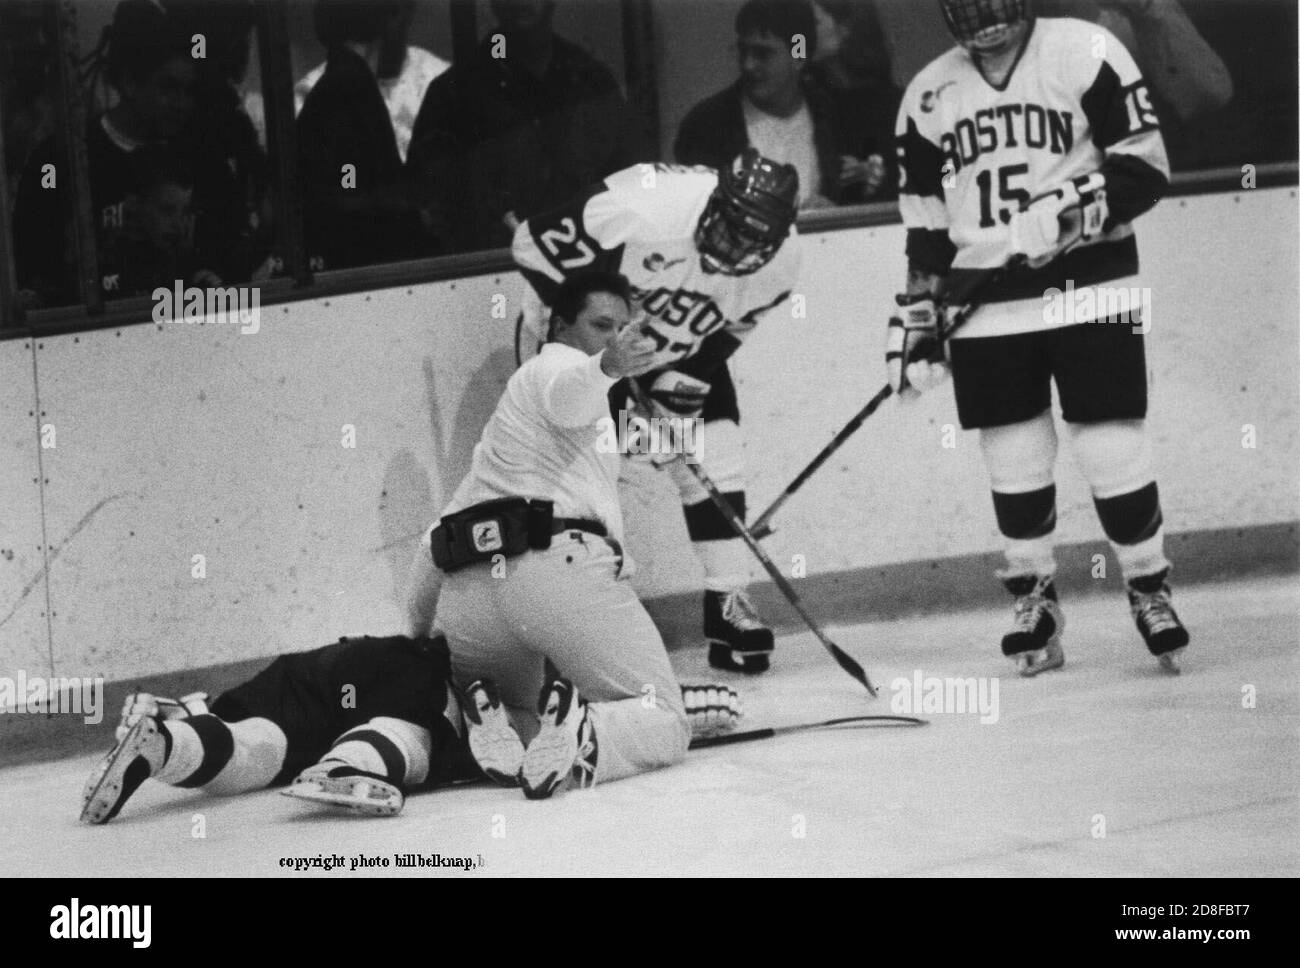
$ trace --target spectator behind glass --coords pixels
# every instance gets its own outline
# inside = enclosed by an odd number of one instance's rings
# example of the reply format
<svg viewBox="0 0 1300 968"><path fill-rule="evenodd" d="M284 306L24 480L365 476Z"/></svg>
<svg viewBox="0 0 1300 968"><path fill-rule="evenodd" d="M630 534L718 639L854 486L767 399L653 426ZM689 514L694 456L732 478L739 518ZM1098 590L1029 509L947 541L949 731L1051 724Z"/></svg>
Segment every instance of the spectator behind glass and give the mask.
<svg viewBox="0 0 1300 968"><path fill-rule="evenodd" d="M497 27L480 44L467 64L456 64L430 85L415 125L407 167L430 216L451 227L458 250L508 246L518 222L558 205L612 173L654 156L634 127L630 111L610 70L580 48L553 33L554 0L491 0Z"/></svg>
<svg viewBox="0 0 1300 968"><path fill-rule="evenodd" d="M800 208L813 208L859 200L855 191L864 183L851 184L842 179L847 166L842 158L852 152L836 125L834 109L822 88L806 81L804 68L817 51L817 24L811 4L804 0L749 0L739 11L735 21L740 77L733 85L694 106L681 123L673 149L677 162L723 168L750 144L771 160L795 166L800 176Z"/></svg>
<svg viewBox="0 0 1300 968"><path fill-rule="evenodd" d="M832 111L833 125L842 146L840 182L845 188L839 202L865 202L896 198L897 162L893 130L903 93L893 82L891 60L881 22L873 0L816 0L814 7L818 25L817 57L808 68L809 79L824 92Z"/></svg>
<svg viewBox="0 0 1300 968"><path fill-rule="evenodd" d="M10 198L14 197L18 180L34 150L52 135L55 125L52 73L49 52L51 45L47 37L43 5L37 0L9 0L0 3L0 114L4 127L4 153Z"/></svg>
<svg viewBox="0 0 1300 968"><path fill-rule="evenodd" d="M415 120L429 84L449 68L451 63L422 48L407 43L415 8L415 0L404 0L400 4L400 16L391 19L383 40L384 50L380 58L379 86L387 106L397 142L399 154L403 161L407 158ZM295 114L300 113L307 96L323 74L326 64L320 64L302 77L295 86Z"/></svg>
<svg viewBox="0 0 1300 968"><path fill-rule="evenodd" d="M1183 170L1208 164L1225 142L1220 138L1205 140L1205 123L1233 99L1233 83L1225 63L1202 36L1177 0L1037 0L1032 9L1042 17L1073 17L1094 22L1112 32L1130 52L1149 84L1173 169ZM1250 19L1249 14L1240 12L1238 3L1220 5L1232 9L1232 28ZM1232 44L1232 29L1217 35L1221 44ZM1240 148L1244 132L1238 130L1231 143ZM1282 0L1274 6L1294 6L1293 0Z"/></svg>
<svg viewBox="0 0 1300 968"><path fill-rule="evenodd" d="M111 268L119 274L121 291L134 295L147 295L163 280L182 280L186 284L200 287L219 286L222 281L213 271L201 268L195 252L194 181L191 171L177 163L169 152L146 148L132 155L132 200L135 216L116 249L117 265Z"/></svg>
<svg viewBox="0 0 1300 968"><path fill-rule="evenodd" d="M172 285L175 278L137 279L138 285L125 286L121 274L123 242L139 233L141 214L134 155L143 150L170 155L171 163L190 173L195 165L180 138L193 117L196 69L188 41L172 18L149 0L122 0L92 57L93 73L103 72L119 101L89 123L86 140L92 208L100 267L100 283L107 298L148 292L156 285ZM70 233L65 233L67 215L73 211L73 180L67 170L57 170L57 187L43 188L43 166L59 163L52 138L34 153L19 184L14 215L15 252L20 286L26 306L46 305L73 290L75 254Z"/></svg>
<svg viewBox="0 0 1300 968"><path fill-rule="evenodd" d="M296 123L304 206L304 225L309 262L314 270L330 270L406 259L432 254L418 208L410 200L393 128L377 79L400 70L402 52L383 43L393 20L403 17L402 4L391 0L317 0L314 11L317 35L328 51L326 70L307 97Z"/></svg>
<svg viewBox="0 0 1300 968"><path fill-rule="evenodd" d="M201 215L194 244L197 253L226 281L263 280L271 275L271 242L270 167L253 124L242 105L239 89L247 72L254 19L253 5L249 0L166 0L165 5L185 37L203 36L206 56L196 61L198 71L194 93L196 108L190 124L181 136L195 161L193 206Z"/></svg>

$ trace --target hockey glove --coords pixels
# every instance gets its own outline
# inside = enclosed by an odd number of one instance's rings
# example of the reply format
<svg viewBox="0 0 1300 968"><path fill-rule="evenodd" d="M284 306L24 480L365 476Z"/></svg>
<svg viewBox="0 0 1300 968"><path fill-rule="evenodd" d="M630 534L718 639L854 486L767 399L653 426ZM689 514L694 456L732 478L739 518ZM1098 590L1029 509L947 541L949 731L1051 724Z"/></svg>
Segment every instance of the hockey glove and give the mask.
<svg viewBox="0 0 1300 968"><path fill-rule="evenodd" d="M688 720L693 738L731 730L743 714L738 693L730 687L722 684L682 685L681 690Z"/></svg>
<svg viewBox="0 0 1300 968"><path fill-rule="evenodd" d="M200 715L208 713L208 693L193 693L182 697L178 700L155 696L144 692L136 692L128 695L124 703L120 721L115 733L116 739L121 741L133 725L142 718L153 717L164 721Z"/></svg>
<svg viewBox="0 0 1300 968"><path fill-rule="evenodd" d="M896 298L897 307L889 320L887 332L886 361L890 384L900 396L910 389L918 394L944 382L948 373L939 336L939 318L934 301L931 297L923 295L910 296L899 294Z"/></svg>
<svg viewBox="0 0 1300 968"><path fill-rule="evenodd" d="M1087 241L1101 234L1109 214L1106 196L1104 176L1099 172L1074 179L1053 191L1030 199L1024 210L1012 216L1010 223L1011 244L1013 251L1028 257L1030 268L1038 268L1048 263L1065 249L1081 241Z"/></svg>

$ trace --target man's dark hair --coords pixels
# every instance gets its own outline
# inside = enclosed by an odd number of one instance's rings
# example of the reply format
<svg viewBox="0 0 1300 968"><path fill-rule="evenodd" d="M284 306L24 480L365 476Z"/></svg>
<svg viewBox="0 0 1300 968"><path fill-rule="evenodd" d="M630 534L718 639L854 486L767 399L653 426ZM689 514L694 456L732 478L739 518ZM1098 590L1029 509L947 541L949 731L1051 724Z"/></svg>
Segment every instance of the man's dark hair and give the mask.
<svg viewBox="0 0 1300 968"><path fill-rule="evenodd" d="M182 34L178 24L166 11L147 0L124 0L115 8L113 22L107 27L93 58L102 58L105 78L116 89L122 92L124 83L144 81L175 57L189 57L189 40Z"/></svg>
<svg viewBox="0 0 1300 968"><path fill-rule="evenodd" d="M816 19L811 4L805 0L749 0L738 11L735 21L736 36L771 34L788 44L796 33L805 37L805 56L811 60L816 51L817 36Z"/></svg>
<svg viewBox="0 0 1300 968"><path fill-rule="evenodd" d="M631 307L631 292L629 280L623 275L615 272L592 270L571 275L561 283L551 301L552 319L547 338L553 338L555 331L554 320L558 318L570 326L586 306L589 296L596 293L606 293L615 295Z"/></svg>
<svg viewBox="0 0 1300 968"><path fill-rule="evenodd" d="M316 0L314 11L314 26L319 41L327 48L348 42L361 43L372 43L381 36L388 22L402 13L402 4L396 0Z"/></svg>

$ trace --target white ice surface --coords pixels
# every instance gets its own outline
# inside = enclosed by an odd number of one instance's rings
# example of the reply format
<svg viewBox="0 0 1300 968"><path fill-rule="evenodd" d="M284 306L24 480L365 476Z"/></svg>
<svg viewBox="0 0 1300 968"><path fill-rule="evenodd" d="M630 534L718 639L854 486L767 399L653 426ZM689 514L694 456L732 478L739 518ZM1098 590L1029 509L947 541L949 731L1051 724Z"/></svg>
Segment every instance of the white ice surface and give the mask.
<svg viewBox="0 0 1300 968"><path fill-rule="evenodd" d="M320 875L293 874L277 866L282 856L388 856L391 867L365 873L429 875L429 869L394 870L391 855L407 852L482 857L488 875L900 875L1263 876L1300 874L1300 705L1297 701L1300 583L1291 577L1179 589L1175 601L1195 637L1181 677L1161 676L1135 634L1124 603L1110 596L1065 601L1067 667L1030 681L1010 676L995 646L1010 612L983 610L831 628L832 637L863 661L882 692L874 702L832 663L809 633L781 638L772 674L743 682L747 728L890 710L890 680L913 675L999 677L999 721L981 725L978 715L936 714L925 729L822 731L696 752L678 767L537 803L491 786L460 788L412 796L396 818L366 819L320 812L272 792L215 800L148 782L109 826L89 829L76 823L81 787L96 756L0 770L0 862L10 875ZM701 653L673 657L684 680L710 679ZM1255 709L1243 707L1246 686L1255 687ZM206 836L194 836L199 814Z"/></svg>

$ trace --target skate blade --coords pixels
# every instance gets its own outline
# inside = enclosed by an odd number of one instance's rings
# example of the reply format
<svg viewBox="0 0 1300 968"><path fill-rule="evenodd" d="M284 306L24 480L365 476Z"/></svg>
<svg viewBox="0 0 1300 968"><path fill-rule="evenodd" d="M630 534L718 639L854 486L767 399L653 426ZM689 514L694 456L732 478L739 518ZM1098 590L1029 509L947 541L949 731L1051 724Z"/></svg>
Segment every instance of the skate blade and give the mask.
<svg viewBox="0 0 1300 968"><path fill-rule="evenodd" d="M1181 667L1181 658L1184 648L1178 648L1157 656L1157 661L1162 672L1171 675L1180 675L1182 670Z"/></svg>
<svg viewBox="0 0 1300 968"><path fill-rule="evenodd" d="M1049 645L1046 649L1018 654L1015 658L1016 671L1021 677L1030 678L1047 671L1060 668L1064 665L1065 660L1063 649Z"/></svg>
<svg viewBox="0 0 1300 968"><path fill-rule="evenodd" d="M371 816L393 816L402 809L404 798L400 791L391 785L379 781L361 780L332 781L313 781L296 783L281 791L282 795L330 807L336 807Z"/></svg>
<svg viewBox="0 0 1300 968"><path fill-rule="evenodd" d="M103 824L109 819L108 815L119 800L127 768L157 731L157 727L149 717L138 721L104 758L89 779L83 794L83 807L79 817L79 821L91 824Z"/></svg>

